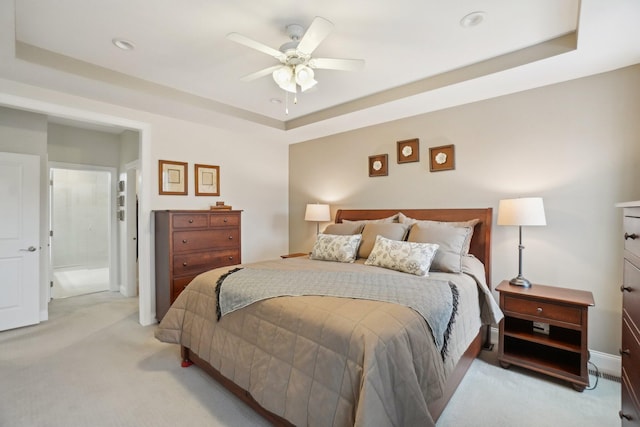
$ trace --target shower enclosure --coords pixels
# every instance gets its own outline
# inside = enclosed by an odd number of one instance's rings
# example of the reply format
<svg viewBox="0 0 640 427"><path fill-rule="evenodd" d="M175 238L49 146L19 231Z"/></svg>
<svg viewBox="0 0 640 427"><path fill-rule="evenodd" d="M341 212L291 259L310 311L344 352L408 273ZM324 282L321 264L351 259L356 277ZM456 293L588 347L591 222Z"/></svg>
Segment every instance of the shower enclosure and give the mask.
<svg viewBox="0 0 640 427"><path fill-rule="evenodd" d="M50 217L52 234L51 238L52 298L62 298L90 293L110 290L111 285L110 272L112 174L108 171L70 169L51 167Z"/></svg>

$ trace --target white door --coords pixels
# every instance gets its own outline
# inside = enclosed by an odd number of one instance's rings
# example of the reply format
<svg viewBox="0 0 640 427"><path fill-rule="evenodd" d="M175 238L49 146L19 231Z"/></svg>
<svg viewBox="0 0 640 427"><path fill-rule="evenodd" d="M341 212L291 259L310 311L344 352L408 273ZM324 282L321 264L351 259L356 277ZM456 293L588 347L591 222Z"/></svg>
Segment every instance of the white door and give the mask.
<svg viewBox="0 0 640 427"><path fill-rule="evenodd" d="M2 207L0 211L0 331L39 323L39 273L40 263L39 232L40 164L40 156L9 153L0 153L0 201Z"/></svg>
<svg viewBox="0 0 640 427"><path fill-rule="evenodd" d="M133 168L127 169L127 184L125 201L126 203L125 216L126 238L126 244L125 255L126 259L125 268L125 296L133 297L138 295L137 276L138 269L137 262L137 233L137 180L137 169Z"/></svg>

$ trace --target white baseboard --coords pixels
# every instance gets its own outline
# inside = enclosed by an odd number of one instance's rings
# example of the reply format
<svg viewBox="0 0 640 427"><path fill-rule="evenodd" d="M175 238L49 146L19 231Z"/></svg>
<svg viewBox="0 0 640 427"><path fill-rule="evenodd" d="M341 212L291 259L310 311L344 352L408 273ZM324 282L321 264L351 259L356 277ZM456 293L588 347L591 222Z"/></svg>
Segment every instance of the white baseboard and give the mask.
<svg viewBox="0 0 640 427"><path fill-rule="evenodd" d="M44 309L46 310L41 310L39 314L40 320L40 322L47 321L48 319L48 309Z"/></svg>
<svg viewBox="0 0 640 427"><path fill-rule="evenodd" d="M605 374L619 378L621 377L621 357L618 355L614 355L593 350L590 350L590 360L598 369L601 374ZM499 341L499 334L498 329L491 327L491 341L497 348ZM593 366L589 366L590 371Z"/></svg>

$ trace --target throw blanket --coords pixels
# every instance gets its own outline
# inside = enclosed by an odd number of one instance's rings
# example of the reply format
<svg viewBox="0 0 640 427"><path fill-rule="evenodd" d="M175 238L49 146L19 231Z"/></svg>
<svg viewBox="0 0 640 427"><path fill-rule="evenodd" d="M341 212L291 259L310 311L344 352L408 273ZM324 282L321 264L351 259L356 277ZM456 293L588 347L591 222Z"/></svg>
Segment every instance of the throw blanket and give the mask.
<svg viewBox="0 0 640 427"><path fill-rule="evenodd" d="M219 278L216 288L218 299L216 308L218 320L224 315L258 301L281 296L293 296L316 295L374 300L399 304L412 308L424 318L432 333L434 341L443 359L447 352L447 344L457 309L458 292L456 287L452 282L409 276L400 278L396 276L355 272L315 271L311 270L291 271L251 268L237 268Z"/></svg>

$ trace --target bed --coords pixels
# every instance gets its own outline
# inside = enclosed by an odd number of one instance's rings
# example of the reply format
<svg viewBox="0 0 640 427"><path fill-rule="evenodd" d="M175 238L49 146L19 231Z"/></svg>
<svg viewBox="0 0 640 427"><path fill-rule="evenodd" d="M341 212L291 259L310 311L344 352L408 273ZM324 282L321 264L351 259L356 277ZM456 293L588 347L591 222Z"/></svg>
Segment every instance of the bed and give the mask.
<svg viewBox="0 0 640 427"><path fill-rule="evenodd" d="M156 330L156 337L162 341L180 344L184 367L195 363L275 425L345 426L434 425L473 360L487 342L489 325L498 323L502 315L489 291L492 209L481 209L337 210L334 225L319 237L310 255L215 269L197 276L176 300ZM323 238L335 243L358 240L354 262L327 261L319 243ZM388 264L409 248L431 258L428 278L415 271L415 263ZM265 294L247 302L227 295L243 286ZM451 243L440 241L438 249L420 238L444 231ZM390 288L380 297L359 296L375 287L369 283L376 283L375 292ZM395 290L406 286L419 294L407 296ZM465 239L460 229L470 230ZM401 238L392 235L405 229ZM415 305L423 301L430 309ZM409 302L398 301L394 298L408 298Z"/></svg>

